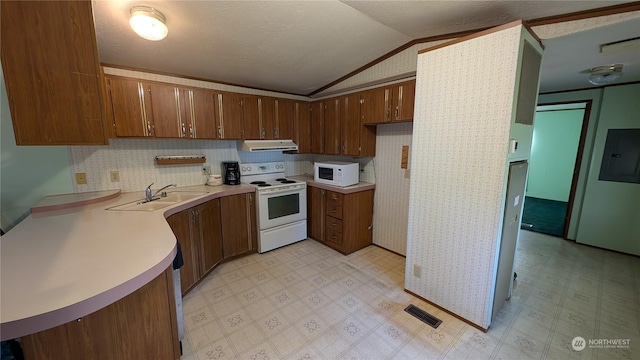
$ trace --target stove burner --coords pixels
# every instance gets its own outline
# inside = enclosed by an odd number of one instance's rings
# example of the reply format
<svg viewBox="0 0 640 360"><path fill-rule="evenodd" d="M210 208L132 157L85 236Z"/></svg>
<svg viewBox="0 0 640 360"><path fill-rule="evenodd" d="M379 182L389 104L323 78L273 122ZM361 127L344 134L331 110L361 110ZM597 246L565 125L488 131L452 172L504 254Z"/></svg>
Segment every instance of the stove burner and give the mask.
<svg viewBox="0 0 640 360"><path fill-rule="evenodd" d="M267 182L263 181L254 181L249 184L256 185L264 184Z"/></svg>
<svg viewBox="0 0 640 360"><path fill-rule="evenodd" d="M263 183L256 185L259 187L266 187L271 186L273 185L269 184L263 182Z"/></svg>
<svg viewBox="0 0 640 360"><path fill-rule="evenodd" d="M283 179L284 180L280 181L283 185L284 184L296 183L296 181L292 180Z"/></svg>
<svg viewBox="0 0 640 360"><path fill-rule="evenodd" d="M275 181L280 181L280 182L288 180L285 178L277 178L279 179L275 179Z"/></svg>

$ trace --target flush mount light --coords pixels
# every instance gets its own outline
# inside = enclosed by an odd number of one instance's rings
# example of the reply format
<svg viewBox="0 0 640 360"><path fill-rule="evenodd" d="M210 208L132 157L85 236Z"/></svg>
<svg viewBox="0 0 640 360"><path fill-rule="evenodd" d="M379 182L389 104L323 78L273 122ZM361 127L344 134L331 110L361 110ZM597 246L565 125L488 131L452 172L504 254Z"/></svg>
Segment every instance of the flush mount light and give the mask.
<svg viewBox="0 0 640 360"><path fill-rule="evenodd" d="M592 68L582 71L582 73L586 73L590 74L588 80L591 84L596 85L605 85L614 81L618 79L622 76L622 72L623 64L612 64L610 65L600 66Z"/></svg>
<svg viewBox="0 0 640 360"><path fill-rule="evenodd" d="M164 39L168 33L168 29L165 23L165 16L157 10L153 8L145 6L133 6L130 11L131 15L130 22L131 27L138 35L147 40L156 41Z"/></svg>

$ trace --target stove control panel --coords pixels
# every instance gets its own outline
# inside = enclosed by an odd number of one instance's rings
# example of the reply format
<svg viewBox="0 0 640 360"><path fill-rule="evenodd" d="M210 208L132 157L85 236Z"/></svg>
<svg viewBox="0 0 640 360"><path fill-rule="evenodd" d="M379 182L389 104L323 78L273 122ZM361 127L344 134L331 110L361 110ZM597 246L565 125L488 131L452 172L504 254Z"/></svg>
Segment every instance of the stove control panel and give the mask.
<svg viewBox="0 0 640 360"><path fill-rule="evenodd" d="M271 162L269 163L240 164L240 171L242 176L250 175L254 175L274 173L285 172L284 162Z"/></svg>

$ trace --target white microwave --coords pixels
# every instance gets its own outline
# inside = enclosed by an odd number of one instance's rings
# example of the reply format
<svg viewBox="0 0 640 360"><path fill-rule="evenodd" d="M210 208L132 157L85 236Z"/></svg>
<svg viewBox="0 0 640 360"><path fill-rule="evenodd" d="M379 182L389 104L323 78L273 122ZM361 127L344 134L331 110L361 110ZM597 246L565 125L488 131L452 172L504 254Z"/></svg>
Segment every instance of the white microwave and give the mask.
<svg viewBox="0 0 640 360"><path fill-rule="evenodd" d="M355 163L332 161L328 161L326 162L316 162L314 165L314 180L319 183L342 187L358 184L359 180L359 164Z"/></svg>

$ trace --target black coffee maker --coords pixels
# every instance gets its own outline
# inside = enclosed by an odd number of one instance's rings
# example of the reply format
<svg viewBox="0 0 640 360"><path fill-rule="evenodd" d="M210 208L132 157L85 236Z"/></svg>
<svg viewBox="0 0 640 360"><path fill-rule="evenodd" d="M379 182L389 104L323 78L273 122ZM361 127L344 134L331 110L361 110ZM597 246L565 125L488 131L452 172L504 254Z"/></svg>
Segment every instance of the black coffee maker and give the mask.
<svg viewBox="0 0 640 360"><path fill-rule="evenodd" d="M240 171L238 162L222 162L222 173L224 177L224 184L229 185L240 185Z"/></svg>

